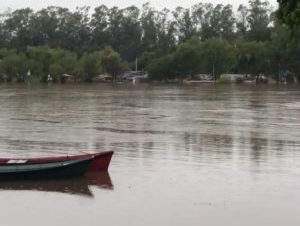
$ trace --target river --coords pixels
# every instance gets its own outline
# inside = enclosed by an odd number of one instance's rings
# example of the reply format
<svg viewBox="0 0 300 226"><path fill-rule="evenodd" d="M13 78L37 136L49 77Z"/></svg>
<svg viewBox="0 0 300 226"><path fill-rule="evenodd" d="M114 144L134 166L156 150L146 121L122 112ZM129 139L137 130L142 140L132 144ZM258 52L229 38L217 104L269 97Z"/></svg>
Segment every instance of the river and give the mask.
<svg viewBox="0 0 300 226"><path fill-rule="evenodd" d="M241 226L300 226L300 86L292 86L203 85L197 86L165 85L122 85L88 84L56 86L0 85L0 149L1 157L24 157L49 156L106 150L115 150L109 173L102 173L91 179L81 179L51 182L9 182L0 182L0 213L1 225L10 226L54 225L91 226L105 225L116 226L122 225L137 226L163 225L168 226L197 225L214 226L220 225Z"/></svg>

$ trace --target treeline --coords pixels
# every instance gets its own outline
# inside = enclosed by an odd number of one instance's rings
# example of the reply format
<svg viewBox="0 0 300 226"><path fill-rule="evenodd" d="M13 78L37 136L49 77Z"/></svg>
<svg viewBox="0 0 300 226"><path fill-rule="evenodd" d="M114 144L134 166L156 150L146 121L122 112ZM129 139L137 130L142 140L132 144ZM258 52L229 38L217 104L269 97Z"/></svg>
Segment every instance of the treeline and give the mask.
<svg viewBox="0 0 300 226"><path fill-rule="evenodd" d="M241 5L235 13L231 5L215 5L207 3L199 3L188 9L179 7L172 11L167 9L155 10L148 2L140 9L134 6L122 9L117 7L109 8L103 4L92 11L89 7L78 8L74 11L59 7L50 7L35 12L29 8L21 9L1 14L0 23L0 74L22 81L26 79L29 71L33 78L44 78L48 74L55 75L66 73L81 76L88 82L97 74L107 72L115 76L123 71L129 66L134 67L135 58L139 58L139 68L149 71L151 78L155 79L176 78L199 73L213 73L217 76L223 73L241 73L254 74L261 73L277 75L279 70L287 69L294 73L299 73L300 47L298 43L300 36L300 30L293 27L293 31L277 22L276 14L267 1L259 0L250 0L248 6Z"/></svg>
<svg viewBox="0 0 300 226"><path fill-rule="evenodd" d="M115 80L117 75L128 69L127 63L122 60L119 54L110 47L106 47L101 51L83 54L80 58L76 53L59 48L51 48L47 46L41 46L39 47L28 47L24 50L20 51L4 49L0 50L0 82L6 81L7 82L23 82L27 81L38 82L47 82L48 76L50 76L52 81L56 82L60 82L60 76L64 74L72 75L74 80L80 81L91 82L95 76L105 72L111 74Z"/></svg>

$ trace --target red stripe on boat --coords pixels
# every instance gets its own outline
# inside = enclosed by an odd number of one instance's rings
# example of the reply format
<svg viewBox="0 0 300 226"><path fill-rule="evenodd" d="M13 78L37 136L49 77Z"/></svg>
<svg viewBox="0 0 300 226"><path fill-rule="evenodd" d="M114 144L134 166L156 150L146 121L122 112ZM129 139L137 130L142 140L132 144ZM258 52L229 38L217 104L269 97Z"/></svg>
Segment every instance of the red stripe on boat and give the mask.
<svg viewBox="0 0 300 226"><path fill-rule="evenodd" d="M112 151L108 151L99 153L91 154L85 154L69 156L52 157L40 158L30 158L28 159L24 158L20 159L0 158L0 165L12 164L12 162L14 162L18 163L18 161L25 161L27 162L23 164L33 164L46 163L61 162L71 160L78 160L92 157L93 159L90 164L88 171L107 171L109 167L112 156L115 153Z"/></svg>

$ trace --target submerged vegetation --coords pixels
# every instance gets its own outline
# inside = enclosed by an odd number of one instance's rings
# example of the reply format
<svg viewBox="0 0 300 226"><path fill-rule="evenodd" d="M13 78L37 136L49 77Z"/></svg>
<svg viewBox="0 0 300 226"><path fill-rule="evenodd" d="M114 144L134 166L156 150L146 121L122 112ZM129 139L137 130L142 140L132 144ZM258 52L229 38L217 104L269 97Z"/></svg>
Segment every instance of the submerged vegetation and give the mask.
<svg viewBox="0 0 300 226"><path fill-rule="evenodd" d="M272 9L267 1L259 0L250 0L248 6L241 5L235 13L231 5L215 5L207 3L196 4L189 9L178 7L173 11L167 9L155 10L148 2L140 9L134 6L122 9L117 7L109 8L103 4L92 11L89 7L78 8L74 11L59 7L50 7L37 11L28 8L2 13L0 19L0 81L46 81L49 74L55 82L61 74L70 74L80 81L92 81L94 77L100 74L107 73L115 78L124 71L135 67L136 58L139 58L139 68L148 71L151 79L158 80L183 78L188 75L203 74L213 74L216 78L223 73L252 74L266 74L276 77L280 71L284 70L296 75L300 75L300 48L299 44L300 36L300 29L296 23L291 22L299 10L292 14L287 13L286 9L281 9L278 13ZM288 3L281 2L284 7L288 7ZM289 24L282 25L279 21ZM280 20L275 16L279 15Z"/></svg>

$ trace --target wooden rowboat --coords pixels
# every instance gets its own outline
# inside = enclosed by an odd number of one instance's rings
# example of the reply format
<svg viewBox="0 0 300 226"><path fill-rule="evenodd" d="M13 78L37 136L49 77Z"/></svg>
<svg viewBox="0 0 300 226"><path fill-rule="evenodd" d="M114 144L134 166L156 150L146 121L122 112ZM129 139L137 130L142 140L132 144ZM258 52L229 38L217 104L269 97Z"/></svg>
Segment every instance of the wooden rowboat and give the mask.
<svg viewBox="0 0 300 226"><path fill-rule="evenodd" d="M0 165L0 179L5 180L16 180L25 179L23 180L31 179L35 180L36 179L53 179L70 178L82 176L87 170L92 160L91 156L90 158L86 158L78 160L70 160L59 162L35 163L27 163L24 161L20 162L10 160L7 164Z"/></svg>
<svg viewBox="0 0 300 226"><path fill-rule="evenodd" d="M52 157L40 158L27 158L20 159L0 158L0 179L51 179L66 178L82 176L87 172L100 171L107 171L113 154L113 152L111 151L92 154L85 154L69 156Z"/></svg>

